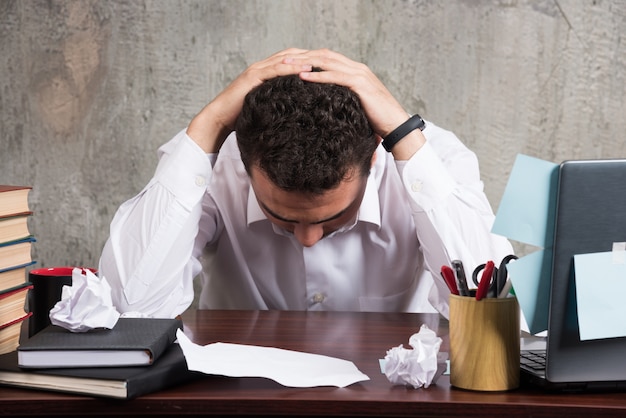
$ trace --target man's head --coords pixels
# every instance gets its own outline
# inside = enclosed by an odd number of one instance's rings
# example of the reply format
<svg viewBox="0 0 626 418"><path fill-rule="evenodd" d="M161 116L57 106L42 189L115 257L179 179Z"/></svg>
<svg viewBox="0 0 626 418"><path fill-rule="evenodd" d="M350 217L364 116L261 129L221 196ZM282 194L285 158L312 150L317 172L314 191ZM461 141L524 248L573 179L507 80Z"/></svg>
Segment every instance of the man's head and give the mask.
<svg viewBox="0 0 626 418"><path fill-rule="evenodd" d="M266 81L248 94L236 124L237 139L242 159L248 173L259 204L270 221L294 235L302 245L309 246L354 220L359 209L378 142L356 95L346 87L301 81L298 76L285 76Z"/></svg>
<svg viewBox="0 0 626 418"><path fill-rule="evenodd" d="M237 138L243 162L249 175L253 166L257 167L277 186L286 191L298 191L304 193L320 194L336 187L346 178L354 175L367 176L371 167L372 157L378 143L362 108L358 96L346 87L329 84L314 83L302 81L297 75L274 78L263 83L247 94L236 127Z"/></svg>

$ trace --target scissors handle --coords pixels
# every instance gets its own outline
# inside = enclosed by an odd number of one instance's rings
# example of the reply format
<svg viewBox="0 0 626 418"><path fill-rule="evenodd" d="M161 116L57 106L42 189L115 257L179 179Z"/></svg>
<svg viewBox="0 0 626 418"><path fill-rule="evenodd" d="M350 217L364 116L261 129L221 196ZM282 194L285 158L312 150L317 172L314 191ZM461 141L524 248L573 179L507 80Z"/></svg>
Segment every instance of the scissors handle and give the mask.
<svg viewBox="0 0 626 418"><path fill-rule="evenodd" d="M480 282L484 276L484 271L486 267L487 263L484 263L477 266L474 270L472 274L472 279L475 285L479 286ZM495 290L496 281L496 277L498 273L498 268L496 268L495 263L492 272L492 276L491 278L492 282L490 288L491 290ZM481 275L481 271L483 272L483 276L479 280L479 275ZM493 261L490 262L493 263Z"/></svg>
<svg viewBox="0 0 626 418"><path fill-rule="evenodd" d="M485 265L476 293L475 297L477 301L479 301L487 296L489 289L491 286L494 275L494 262L490 260Z"/></svg>
<svg viewBox="0 0 626 418"><path fill-rule="evenodd" d="M497 270L496 280L497 288L497 296L499 296L502 292L507 283L508 279L508 274L507 265L510 261L518 259L517 255L511 254L503 258Z"/></svg>
<svg viewBox="0 0 626 418"><path fill-rule="evenodd" d="M481 271L485 269L486 263L485 263L478 265L474 270L472 274L472 280L475 285L478 286L480 282L478 277Z"/></svg>

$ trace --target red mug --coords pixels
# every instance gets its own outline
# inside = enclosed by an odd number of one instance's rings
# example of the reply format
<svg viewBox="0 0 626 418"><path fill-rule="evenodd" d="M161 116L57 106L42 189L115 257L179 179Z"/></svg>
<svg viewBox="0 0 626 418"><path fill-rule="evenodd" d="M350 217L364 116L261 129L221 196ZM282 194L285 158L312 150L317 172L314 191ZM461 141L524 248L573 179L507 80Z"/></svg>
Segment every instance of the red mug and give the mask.
<svg viewBox="0 0 626 418"><path fill-rule="evenodd" d="M66 266L33 269L29 273L29 280L33 285L29 297L29 309L33 314L29 319L29 337L33 336L51 323L49 316L49 312L61 298L63 285L72 285L72 272L75 267ZM90 268L82 268L92 272L97 273L96 269Z"/></svg>

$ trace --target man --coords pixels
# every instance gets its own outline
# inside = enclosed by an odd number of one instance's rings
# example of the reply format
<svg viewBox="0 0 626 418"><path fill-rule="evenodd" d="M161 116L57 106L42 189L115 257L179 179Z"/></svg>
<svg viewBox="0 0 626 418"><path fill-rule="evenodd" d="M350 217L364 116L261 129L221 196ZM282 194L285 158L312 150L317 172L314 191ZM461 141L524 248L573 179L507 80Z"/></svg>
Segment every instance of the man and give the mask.
<svg viewBox="0 0 626 418"><path fill-rule="evenodd" d="M498 261L513 250L507 239L489 233L494 216L483 190L476 157L451 133L407 113L368 67L332 51L288 49L252 65L194 117L188 127L159 149L160 160L153 179L137 196L123 204L115 215L98 269L111 285L114 303L121 312L131 311L168 318L182 313L194 301L193 278L201 273L202 291L199 300L200 308L387 311L438 311L447 317L449 292L439 274L441 266L459 258L469 270L489 259Z"/></svg>

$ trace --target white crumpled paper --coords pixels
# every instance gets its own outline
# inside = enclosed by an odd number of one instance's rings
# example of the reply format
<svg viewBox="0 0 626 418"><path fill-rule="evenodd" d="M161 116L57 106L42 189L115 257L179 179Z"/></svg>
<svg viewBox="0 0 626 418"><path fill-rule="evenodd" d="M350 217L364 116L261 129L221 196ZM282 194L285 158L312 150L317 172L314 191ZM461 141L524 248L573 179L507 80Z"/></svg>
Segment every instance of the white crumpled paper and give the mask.
<svg viewBox="0 0 626 418"><path fill-rule="evenodd" d="M87 269L74 268L72 272L72 284L63 286L61 298L50 311L49 316L51 323L74 332L84 332L98 328L112 329L121 315L112 304L111 291L110 286L104 277L99 278L91 271Z"/></svg>
<svg viewBox="0 0 626 418"><path fill-rule="evenodd" d="M413 349L406 349L402 345L389 349L384 359L383 371L391 383L412 386L417 389L421 387L428 388L436 376L437 378L443 371L438 363L439 351L442 341L438 336L423 323L418 333L412 335L409 339L409 344Z"/></svg>

